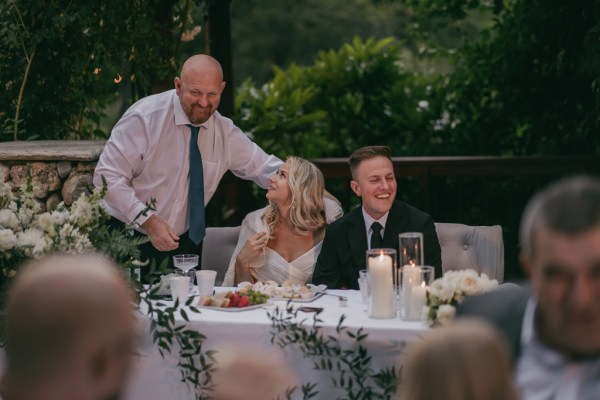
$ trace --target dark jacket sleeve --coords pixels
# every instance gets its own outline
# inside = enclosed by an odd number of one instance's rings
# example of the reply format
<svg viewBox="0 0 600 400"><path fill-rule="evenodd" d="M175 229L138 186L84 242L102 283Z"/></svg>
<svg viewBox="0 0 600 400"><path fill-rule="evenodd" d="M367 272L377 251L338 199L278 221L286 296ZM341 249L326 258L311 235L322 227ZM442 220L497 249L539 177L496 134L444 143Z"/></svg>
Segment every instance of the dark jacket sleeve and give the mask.
<svg viewBox="0 0 600 400"><path fill-rule="evenodd" d="M331 225L327 227L321 250L315 268L312 279L313 284L325 284L328 288L337 289L342 287L342 278L340 264L340 257L338 256L335 244L335 233Z"/></svg>
<svg viewBox="0 0 600 400"><path fill-rule="evenodd" d="M501 288L491 292L475 296L465 298L461 304L457 307L457 317L469 317L482 319L492 324L502 333L510 347L514 362L520 356L520 345L521 333L526 305L531 296L531 291L521 288Z"/></svg>
<svg viewBox="0 0 600 400"><path fill-rule="evenodd" d="M442 263L441 250L433 219L429 216L427 216L421 229L423 233L424 247L424 259L425 265L433 266L435 270L435 279L442 277L443 273Z"/></svg>

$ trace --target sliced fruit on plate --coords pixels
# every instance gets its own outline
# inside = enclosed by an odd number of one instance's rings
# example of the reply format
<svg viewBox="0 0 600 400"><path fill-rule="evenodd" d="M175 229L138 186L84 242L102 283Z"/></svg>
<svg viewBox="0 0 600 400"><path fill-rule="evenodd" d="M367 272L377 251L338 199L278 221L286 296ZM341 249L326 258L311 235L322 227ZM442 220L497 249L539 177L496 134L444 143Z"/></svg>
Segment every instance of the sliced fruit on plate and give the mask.
<svg viewBox="0 0 600 400"><path fill-rule="evenodd" d="M263 304L268 301L269 297L265 294L249 290L249 291L230 292L232 291L218 293L213 296L202 296L199 301L199 305L208 307L229 308L241 308L256 305Z"/></svg>

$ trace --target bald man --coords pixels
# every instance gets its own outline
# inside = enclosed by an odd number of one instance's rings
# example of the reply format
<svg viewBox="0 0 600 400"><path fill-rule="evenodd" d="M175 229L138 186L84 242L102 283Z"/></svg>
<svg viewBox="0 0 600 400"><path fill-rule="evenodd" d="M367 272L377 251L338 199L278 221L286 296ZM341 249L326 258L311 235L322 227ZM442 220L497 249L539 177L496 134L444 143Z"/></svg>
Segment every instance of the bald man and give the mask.
<svg viewBox="0 0 600 400"><path fill-rule="evenodd" d="M268 178L275 173L282 163L278 158L268 155L245 135L231 120L220 115L217 109L225 84L220 64L212 57L205 55L194 55L183 64L180 77L174 79L175 89L144 98L130 107L114 127L96 168L93 183L99 188L102 184L102 175L106 179L108 190L106 201L110 214L122 224L136 222L138 234L148 235L152 242L141 246L142 257L160 262L165 258L178 253L200 253L204 229L204 208L215 192L220 180L228 169L241 178L252 180L265 189L269 186ZM156 199L156 210L144 216L139 214L151 199Z"/></svg>
<svg viewBox="0 0 600 400"><path fill-rule="evenodd" d="M131 293L117 267L105 259L94 255L56 256L38 261L24 267L16 278L10 290L5 310L5 336L6 370L0 385L0 399L7 400L103 400L116 399L126 378L133 352L134 320Z"/></svg>

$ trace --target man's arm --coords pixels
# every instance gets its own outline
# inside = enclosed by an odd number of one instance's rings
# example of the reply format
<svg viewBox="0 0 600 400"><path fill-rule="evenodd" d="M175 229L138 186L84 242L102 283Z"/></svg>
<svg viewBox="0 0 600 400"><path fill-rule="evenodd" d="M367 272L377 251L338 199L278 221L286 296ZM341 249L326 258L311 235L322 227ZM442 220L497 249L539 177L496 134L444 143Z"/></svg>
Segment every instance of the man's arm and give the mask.
<svg viewBox="0 0 600 400"><path fill-rule="evenodd" d="M101 187L105 179L107 186L107 193L105 200L110 207L114 209L125 219L124 223L131 223L135 222L141 226L149 236L154 247L161 251L173 250L177 248L179 238L168 224L157 216L153 212L148 210L145 215L139 214L146 208L146 204L138 198L131 184L134 174L138 171L147 151L148 143L146 128L140 116L135 113L128 113L123 116L114 127L110 138L107 142L95 170L93 181L96 187Z"/></svg>
<svg viewBox="0 0 600 400"><path fill-rule="evenodd" d="M329 226L326 231L321 250L315 266L315 268L312 279L312 284L325 284L328 288L337 289L343 287L343 279L341 275L340 259L336 249L333 236L336 233L332 233Z"/></svg>
<svg viewBox="0 0 600 400"><path fill-rule="evenodd" d="M109 206L125 217L125 223L132 223L135 219L146 206L136 195L131 183L134 173L138 170L147 150L148 144L144 125L139 115L132 113L123 116L114 127L110 138L107 142L101 155L95 170L93 181L96 187L101 187L103 177L106 181L108 190L105 200ZM144 223L153 213L149 210L146 216L140 216L136 222L140 224Z"/></svg>
<svg viewBox="0 0 600 400"><path fill-rule="evenodd" d="M269 178L274 175L283 163L280 159L272 155L266 154L257 144L253 142L238 128L232 124L227 128L231 130L227 134L229 141L227 150L229 154L229 161L230 169L233 174L243 179L251 180L258 184L261 188L268 188L269 184Z"/></svg>

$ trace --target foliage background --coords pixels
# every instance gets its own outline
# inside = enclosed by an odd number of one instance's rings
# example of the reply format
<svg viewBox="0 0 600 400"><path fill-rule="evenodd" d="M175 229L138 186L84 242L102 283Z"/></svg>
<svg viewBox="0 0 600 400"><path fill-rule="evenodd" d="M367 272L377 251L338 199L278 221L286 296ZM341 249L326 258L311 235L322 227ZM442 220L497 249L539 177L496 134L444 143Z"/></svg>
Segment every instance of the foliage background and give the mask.
<svg viewBox="0 0 600 400"><path fill-rule="evenodd" d="M600 147L600 0L230 0L234 79L227 84L236 88L236 122L266 150L283 158L290 154L312 157L346 156L354 149L365 144L388 144L396 156L471 155L598 155ZM107 138L112 126L128 106L141 97L172 87L172 79L182 62L193 53L206 52L207 40L204 20L210 0L148 0L89 2L30 0L4 0L0 8L0 140L24 139ZM526 177L471 178L453 177L432 180L436 201L430 212L436 221L485 225L502 224L505 234L507 269L517 270L517 229L521 210L533 191L556 177L533 179ZM400 181L400 198L417 205L422 194L415 178ZM328 189L342 199L347 209L357 202L346 195L347 181L328 181ZM212 225L222 224L232 212L214 200L209 218ZM264 195L254 187L254 196L243 203L251 209L264 205Z"/></svg>

